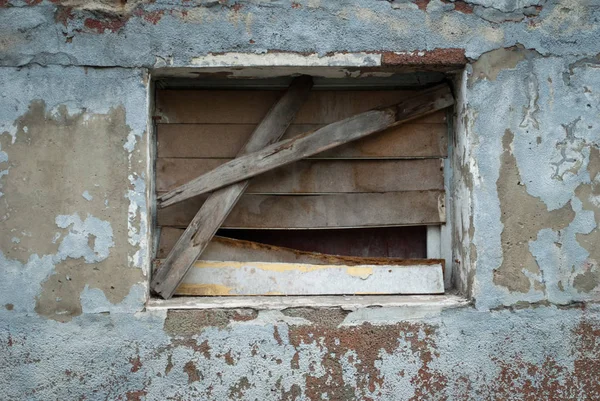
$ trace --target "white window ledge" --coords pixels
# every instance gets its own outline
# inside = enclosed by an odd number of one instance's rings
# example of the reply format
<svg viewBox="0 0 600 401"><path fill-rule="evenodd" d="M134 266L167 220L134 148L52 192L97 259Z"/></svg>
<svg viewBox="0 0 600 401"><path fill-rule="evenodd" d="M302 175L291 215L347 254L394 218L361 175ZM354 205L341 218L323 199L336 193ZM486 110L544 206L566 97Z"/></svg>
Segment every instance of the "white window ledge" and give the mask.
<svg viewBox="0 0 600 401"><path fill-rule="evenodd" d="M445 294L447 295L414 295L350 296L253 296L213 297L177 297L169 300L155 299L150 299L147 304L146 309L150 311L176 309L182 310L199 309L240 309L247 308L259 310L279 310L302 307L309 308L341 308L345 310L353 310L372 307L405 307L416 308L423 307L428 308L445 309L470 306L470 301L461 296Z"/></svg>

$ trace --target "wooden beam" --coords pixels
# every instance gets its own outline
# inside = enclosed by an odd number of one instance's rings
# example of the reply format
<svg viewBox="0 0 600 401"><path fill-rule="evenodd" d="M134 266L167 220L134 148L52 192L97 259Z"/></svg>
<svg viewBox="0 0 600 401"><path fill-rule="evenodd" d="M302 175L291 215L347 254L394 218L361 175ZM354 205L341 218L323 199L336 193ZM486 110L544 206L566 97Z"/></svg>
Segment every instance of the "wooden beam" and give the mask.
<svg viewBox="0 0 600 401"><path fill-rule="evenodd" d="M443 190L379 193L355 193L324 195L279 196L275 195L245 195L240 198L235 207L222 223L222 228L263 229L316 229L374 227L441 224L445 222L444 195ZM184 227L191 222L197 210L202 204L202 195L158 211L157 221L160 226Z"/></svg>
<svg viewBox="0 0 600 401"><path fill-rule="evenodd" d="M249 181L242 181L213 193L201 207L162 265L156 270L151 283L151 287L154 292L166 299L170 298L185 275L210 241L216 232L248 185ZM239 156L254 152L270 144L277 142L285 132L306 100L312 87L312 77L302 76L295 79L282 97L273 105L240 152Z"/></svg>
<svg viewBox="0 0 600 401"><path fill-rule="evenodd" d="M247 194L320 194L386 192L444 189L442 159L414 159L412 160L302 160L268 172L254 178L245 192ZM232 159L198 159L176 158L158 158L156 168L156 188L159 193L171 190L201 174L208 172Z"/></svg>
<svg viewBox="0 0 600 401"><path fill-rule="evenodd" d="M452 94L447 84L430 89L410 100L386 109L368 111L335 123L330 124L313 132L309 132L290 139L268 146L263 149L235 159L159 197L160 207L165 207L200 194L210 192L223 187L255 176L276 168L336 147L354 140L359 139L392 126L426 115L438 110L448 107L454 103Z"/></svg>

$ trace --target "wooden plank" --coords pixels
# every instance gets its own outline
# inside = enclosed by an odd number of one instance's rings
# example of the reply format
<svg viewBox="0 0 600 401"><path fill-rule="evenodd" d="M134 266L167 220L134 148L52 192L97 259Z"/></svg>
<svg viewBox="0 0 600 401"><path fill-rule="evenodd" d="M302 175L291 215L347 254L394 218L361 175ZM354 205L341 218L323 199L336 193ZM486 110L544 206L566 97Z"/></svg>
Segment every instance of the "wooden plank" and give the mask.
<svg viewBox="0 0 600 401"><path fill-rule="evenodd" d="M349 266L362 265L392 265L397 266L421 264L438 264L441 260L380 257L367 257L341 256L315 252L302 251L285 247L271 245L250 241L214 236L198 260L223 260L241 262L299 263L322 265L345 265ZM185 230L171 227L162 227L159 246L156 258L163 259L170 251Z"/></svg>
<svg viewBox="0 0 600 401"><path fill-rule="evenodd" d="M452 94L448 85L443 85L424 92L410 102L402 103L390 108L365 112L341 121L330 124L313 132L300 135L291 139L279 142L256 152L239 157L159 197L160 207L165 207L200 194L210 192L239 181L247 179L276 168L333 148L382 130L395 124L399 124L444 108L448 107L454 103Z"/></svg>
<svg viewBox="0 0 600 401"><path fill-rule="evenodd" d="M166 299L171 297L189 269L210 241L248 185L248 181L242 181L228 187L214 192L200 208L166 259L164 264L154 273L151 285L152 290L157 294ZM248 141L240 151L239 155L253 152L279 140L285 132L306 100L312 87L312 78L304 75L293 80L289 88L270 109L257 127Z"/></svg>
<svg viewBox="0 0 600 401"><path fill-rule="evenodd" d="M367 265L353 266L255 262L213 261L197 261L175 292L180 295L226 296L243 295L334 295L357 294L440 294L444 292L443 272L441 263L398 266L391 265Z"/></svg>
<svg viewBox="0 0 600 401"><path fill-rule="evenodd" d="M366 138L315 155L310 158L318 159L329 158L333 159L342 158L366 158L370 159L385 158L439 158L447 156L447 124L428 124L408 123L385 130ZM207 158L233 158L248 139L255 125L251 124L159 124L157 128L157 151L158 157ZM289 139L301 133L320 128L322 125L306 124L290 126L281 139Z"/></svg>
<svg viewBox="0 0 600 401"><path fill-rule="evenodd" d="M444 189L442 163L440 159L417 159L415 160L303 160L273 170L254 178L245 192L256 194L305 194L385 192ZM171 190L202 174L206 173L232 159L202 159L158 158L156 169L156 188L159 193Z"/></svg>
<svg viewBox="0 0 600 401"><path fill-rule="evenodd" d="M333 230L236 230L226 229L216 233L224 237L215 236L198 259L203 260L256 261L268 262L321 264L318 260L323 260L322 264L376 264L377 260L390 264L389 260L408 259L422 259L427 257L426 240L427 228L436 226L405 226L401 227L387 227ZM185 230L172 227L162 227L156 257L160 259L166 257ZM334 262L331 255L339 255L341 262ZM310 255L309 259L298 257Z"/></svg>
<svg viewBox="0 0 600 401"><path fill-rule="evenodd" d="M222 225L223 228L290 229L351 228L360 227L374 227L440 224L445 222L445 212L443 208L444 192L437 190L431 191L413 191L405 192L286 196L268 195L243 195ZM157 210L157 222L161 226L186 227L207 197L199 196L165 209Z"/></svg>
<svg viewBox="0 0 600 401"><path fill-rule="evenodd" d="M167 90L157 90L156 103L156 113L160 123L231 124L258 124L271 106L281 95L282 91L256 90ZM419 96L422 91L414 90L324 90L312 92L294 120L294 124L329 124L372 109L387 107ZM437 113L425 118L419 122L438 123L445 123L446 119L445 113Z"/></svg>

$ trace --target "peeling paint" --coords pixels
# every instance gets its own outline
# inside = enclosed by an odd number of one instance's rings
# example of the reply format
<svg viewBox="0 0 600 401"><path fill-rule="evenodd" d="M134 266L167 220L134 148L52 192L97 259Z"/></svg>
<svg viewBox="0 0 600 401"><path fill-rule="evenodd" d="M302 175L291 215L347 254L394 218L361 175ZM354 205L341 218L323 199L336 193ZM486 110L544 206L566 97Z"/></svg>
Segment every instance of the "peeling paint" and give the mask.
<svg viewBox="0 0 600 401"><path fill-rule="evenodd" d="M240 53L212 54L191 58L191 65L201 67L281 67L290 66L301 67L330 66L351 67L373 67L381 65L381 54L355 53L341 53L330 55L321 56L317 54L312 54L304 55L292 53L281 53L277 52L264 54Z"/></svg>

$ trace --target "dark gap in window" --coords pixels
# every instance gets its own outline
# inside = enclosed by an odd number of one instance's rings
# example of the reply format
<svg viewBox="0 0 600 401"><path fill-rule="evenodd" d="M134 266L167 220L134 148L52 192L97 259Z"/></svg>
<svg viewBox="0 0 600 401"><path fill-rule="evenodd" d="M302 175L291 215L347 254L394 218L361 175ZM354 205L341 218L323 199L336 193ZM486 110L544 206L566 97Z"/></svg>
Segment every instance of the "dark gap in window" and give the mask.
<svg viewBox="0 0 600 401"><path fill-rule="evenodd" d="M426 246L427 230L426 226L404 226L402 227L367 228L341 229L291 230L228 229L222 229L218 231L217 235L229 238L252 241L265 244L290 248L303 251L316 252L341 256L370 257L383 257L413 259L426 258L427 253Z"/></svg>

